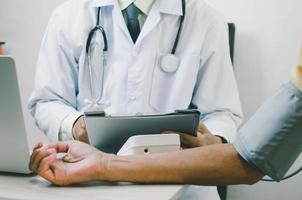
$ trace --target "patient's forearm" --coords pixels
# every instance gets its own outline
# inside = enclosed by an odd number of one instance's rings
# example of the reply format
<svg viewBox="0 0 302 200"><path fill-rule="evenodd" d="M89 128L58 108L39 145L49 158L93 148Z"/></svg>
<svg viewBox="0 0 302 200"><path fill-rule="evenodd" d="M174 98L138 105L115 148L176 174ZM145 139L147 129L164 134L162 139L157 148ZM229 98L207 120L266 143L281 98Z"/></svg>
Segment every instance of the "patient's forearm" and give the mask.
<svg viewBox="0 0 302 200"><path fill-rule="evenodd" d="M111 181L124 181L144 183L175 183L188 184L211 185L247 184L251 184L256 182L264 175L257 170L249 166L238 154L231 144L223 144L221 145L215 145L170 153L136 156L114 156L109 160L107 169L105 172L105 179Z"/></svg>

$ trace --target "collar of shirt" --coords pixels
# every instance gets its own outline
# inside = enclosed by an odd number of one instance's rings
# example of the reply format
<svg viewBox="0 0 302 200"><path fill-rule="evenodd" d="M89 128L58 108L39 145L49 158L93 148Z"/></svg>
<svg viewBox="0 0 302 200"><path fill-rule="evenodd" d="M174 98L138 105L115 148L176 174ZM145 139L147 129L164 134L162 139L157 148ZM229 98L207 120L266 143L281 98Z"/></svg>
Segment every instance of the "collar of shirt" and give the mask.
<svg viewBox="0 0 302 200"><path fill-rule="evenodd" d="M145 15L148 15L155 1L156 0L118 0L121 8L123 10L127 8L131 3L134 3L136 7L140 9Z"/></svg>
<svg viewBox="0 0 302 200"><path fill-rule="evenodd" d="M182 6L182 0L157 0L158 2L159 4L159 11L162 13L173 15L177 15L179 16L183 15ZM122 7L121 1L125 1L123 0L101 0L103 1L97 0L90 0L89 5L89 7L94 8L100 7L111 6L117 4L118 4L120 8L126 7L124 6ZM156 1L156 0L136 0L137 1L151 1L154 3L149 6L149 10L148 15L153 5ZM124 0L131 3L132 2L134 2L134 0ZM204 2L204 0L199 0L202 1Z"/></svg>

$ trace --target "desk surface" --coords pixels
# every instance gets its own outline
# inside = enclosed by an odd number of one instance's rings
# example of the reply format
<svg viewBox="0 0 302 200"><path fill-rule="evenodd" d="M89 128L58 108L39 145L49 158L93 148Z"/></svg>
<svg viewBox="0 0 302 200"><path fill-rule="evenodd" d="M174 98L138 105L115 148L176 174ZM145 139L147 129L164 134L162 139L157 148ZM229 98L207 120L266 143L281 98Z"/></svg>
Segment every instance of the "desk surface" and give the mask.
<svg viewBox="0 0 302 200"><path fill-rule="evenodd" d="M116 200L120 199L125 200L152 200L156 199L161 200L173 200L178 198L186 188L186 186L180 185L136 185L128 183L113 183L97 182L68 187L57 187L51 184L42 178L37 176L26 176L6 174L0 173L0 200L6 199L23 200L83 200Z"/></svg>

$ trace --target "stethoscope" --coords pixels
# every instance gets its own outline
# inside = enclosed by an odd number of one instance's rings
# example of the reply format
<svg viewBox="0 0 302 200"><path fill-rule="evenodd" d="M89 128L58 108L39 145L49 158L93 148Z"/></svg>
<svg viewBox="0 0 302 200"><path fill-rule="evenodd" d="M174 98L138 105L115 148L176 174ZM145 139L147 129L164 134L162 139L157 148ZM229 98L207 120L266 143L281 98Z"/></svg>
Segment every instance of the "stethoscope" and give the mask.
<svg viewBox="0 0 302 200"><path fill-rule="evenodd" d="M91 103L95 104L93 105L106 104L105 102L101 103L98 102L102 99L103 93L104 76L106 63L106 57L108 50L108 42L105 30L104 29L100 24L100 14L101 8L99 7L97 11L97 16L96 25L89 33L86 45L86 56L88 57L87 62L89 70L90 82L90 89L92 97L95 100ZM103 47L101 56L102 58L101 64L103 65L102 70L102 77L101 84L102 84L100 93L98 96L94 96L93 87L93 75L91 63L92 59L93 56L91 55L92 45L92 41L94 37L95 37L97 33L101 33L103 40ZM186 13L185 8L186 10L186 1L182 0L182 8L183 14L180 18L179 28L178 29L171 53L168 54L161 57L159 65L162 70L167 73L175 73L178 69L180 65L180 58L175 55L180 38Z"/></svg>

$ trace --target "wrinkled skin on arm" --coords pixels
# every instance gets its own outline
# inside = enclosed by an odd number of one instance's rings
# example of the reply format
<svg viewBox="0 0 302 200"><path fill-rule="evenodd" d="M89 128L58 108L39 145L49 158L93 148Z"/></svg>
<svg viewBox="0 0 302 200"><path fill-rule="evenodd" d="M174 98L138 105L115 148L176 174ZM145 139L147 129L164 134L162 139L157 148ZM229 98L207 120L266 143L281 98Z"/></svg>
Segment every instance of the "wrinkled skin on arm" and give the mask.
<svg viewBox="0 0 302 200"><path fill-rule="evenodd" d="M61 142L45 145L41 143L37 144L30 161L30 169L54 184L59 185L69 185L99 180L106 181L124 181L140 183L173 183L186 184L209 185L246 184L251 184L256 182L264 175L257 170L249 166L238 154L231 144L212 145L204 147L195 148L169 153L135 156L118 156L101 152L86 144L76 141L70 142ZM63 158L57 158L56 154L64 152L67 153Z"/></svg>

